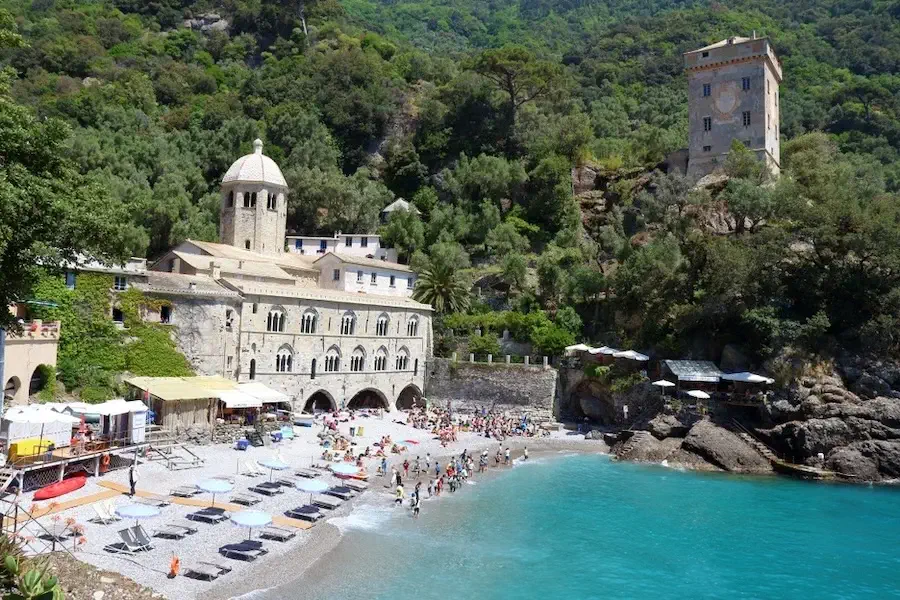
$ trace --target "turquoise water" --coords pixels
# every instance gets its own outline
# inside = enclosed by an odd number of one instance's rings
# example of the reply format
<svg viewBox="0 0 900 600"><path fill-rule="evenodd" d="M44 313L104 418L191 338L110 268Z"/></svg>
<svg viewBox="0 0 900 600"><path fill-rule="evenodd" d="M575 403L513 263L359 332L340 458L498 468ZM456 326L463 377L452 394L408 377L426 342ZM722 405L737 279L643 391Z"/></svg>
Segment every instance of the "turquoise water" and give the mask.
<svg viewBox="0 0 900 600"><path fill-rule="evenodd" d="M669 598L900 598L900 490L803 483L779 478L745 478L687 473L662 468L612 462L601 456L566 456L533 461L434 502L425 502L420 520L410 519L405 510L369 507L347 521L341 549L313 567L313 573L288 587L264 593L263 598L330 600L357 598L415 600L458 598L510 599Z"/></svg>

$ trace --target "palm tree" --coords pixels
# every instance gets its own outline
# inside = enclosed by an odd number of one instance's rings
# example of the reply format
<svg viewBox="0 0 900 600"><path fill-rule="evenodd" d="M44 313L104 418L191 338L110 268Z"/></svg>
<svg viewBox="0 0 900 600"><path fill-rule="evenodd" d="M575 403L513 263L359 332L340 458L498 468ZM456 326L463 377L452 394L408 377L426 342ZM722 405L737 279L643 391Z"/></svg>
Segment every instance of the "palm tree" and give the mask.
<svg viewBox="0 0 900 600"><path fill-rule="evenodd" d="M438 314L465 311L469 305L469 292L468 285L463 275L449 265L435 265L421 273L415 288L413 295L414 300L431 305Z"/></svg>

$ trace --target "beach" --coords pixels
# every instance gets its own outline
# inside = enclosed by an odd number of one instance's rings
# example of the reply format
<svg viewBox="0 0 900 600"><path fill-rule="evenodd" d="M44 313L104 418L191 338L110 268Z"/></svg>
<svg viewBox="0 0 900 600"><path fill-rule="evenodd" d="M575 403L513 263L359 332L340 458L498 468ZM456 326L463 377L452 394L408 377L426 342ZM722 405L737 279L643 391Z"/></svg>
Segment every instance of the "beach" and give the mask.
<svg viewBox="0 0 900 600"><path fill-rule="evenodd" d="M226 599L279 585L297 578L340 543L341 530L327 521L351 518L359 503L391 505L395 494L388 479L374 474L381 459L365 459L365 467L369 474L369 489L326 515L325 519L308 529L298 529L295 538L284 542L263 540L267 554L252 562L226 559L217 552L221 546L247 540L247 530L227 522L216 525L197 524L198 532L178 540L153 537L153 550L135 555L112 554L103 547L119 541L118 530L135 523L123 521L105 525L94 522L96 514L92 503L66 509L38 519L48 529L55 522L73 520L83 528L84 544L69 540L76 558L99 568L115 571L172 599ZM318 422L312 427L294 427L295 439L240 452L227 445L210 445L190 448L205 461L200 468L169 471L162 461L139 461L137 490L165 495L178 486L190 486L213 477L232 477L234 492L246 492L248 487L269 479L269 474L251 477L242 473L247 462L258 464L274 458L281 458L293 470L324 462L317 435L323 428ZM431 432L405 424L406 414L400 410L380 416L358 416L352 421L339 423L339 432L349 438L350 428L364 427L364 435L352 437L354 454L360 454L387 435L395 442L406 442L407 452L387 455L388 464L399 469L405 459L412 463L418 455L424 464L426 453L434 460L460 454L464 450L476 456L484 449L492 455L487 473L472 475L477 480L497 471L492 457L502 443L472 432L459 432L457 440L443 445ZM546 438L509 437L502 444L517 458L525 445L533 457L544 451L602 452L608 449L602 442L556 431ZM127 468L89 479L85 487L56 500L61 503L80 498L89 499L102 494L110 495L109 482L126 489L129 485ZM170 521L183 520L187 514L212 501L211 495L201 493L192 499L194 505L174 504L160 508L160 516L140 521L150 535ZM252 508L278 517L288 509L308 503L310 495L288 487L284 493L263 499ZM232 571L211 582L184 577L185 569L200 560L229 565ZM180 560L181 575L172 579L167 577L174 555ZM412 474L403 481L408 498L414 489L415 479ZM120 506L130 502L128 496L116 495L112 501ZM336 485L340 480L326 473L319 478ZM427 503L427 511L439 510L440 501ZM216 504L227 504L229 494L219 494ZM30 494L23 494L22 505L31 507ZM423 475L423 495L428 482ZM48 507L50 502L39 502L39 506Z"/></svg>

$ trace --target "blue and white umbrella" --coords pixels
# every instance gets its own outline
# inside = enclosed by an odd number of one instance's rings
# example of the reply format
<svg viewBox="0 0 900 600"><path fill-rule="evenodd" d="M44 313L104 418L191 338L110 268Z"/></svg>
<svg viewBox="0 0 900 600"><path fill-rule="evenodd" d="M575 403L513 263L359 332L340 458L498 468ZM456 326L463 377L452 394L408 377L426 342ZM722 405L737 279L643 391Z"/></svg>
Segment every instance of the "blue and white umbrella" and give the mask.
<svg viewBox="0 0 900 600"><path fill-rule="evenodd" d="M349 476L354 476L359 474L360 470L357 466L349 464L343 463L338 464L330 465L330 470L334 473L338 475Z"/></svg>
<svg viewBox="0 0 900 600"><path fill-rule="evenodd" d="M151 505L136 503L117 506L115 511L118 516L125 519L135 519L136 524L141 519L152 518L160 515L160 509Z"/></svg>
<svg viewBox="0 0 900 600"><path fill-rule="evenodd" d="M324 492L330 489L330 485L320 480L314 479L304 479L295 483L296 488L302 491L310 493L310 504L312 501L312 494Z"/></svg>
<svg viewBox="0 0 900 600"><path fill-rule="evenodd" d="M215 499L215 495L217 494L230 492L233 488L232 484L226 480L214 479L204 480L197 484L197 488L205 492L213 494L212 505L214 507Z"/></svg>
<svg viewBox="0 0 900 600"><path fill-rule="evenodd" d="M274 470L279 470L279 471L288 469L291 466L278 459L273 458L265 461L260 461L259 464L266 468L270 468L270 482L272 479Z"/></svg>
<svg viewBox="0 0 900 600"><path fill-rule="evenodd" d="M267 526L272 522L272 517L267 513L261 511L251 510L244 510L232 514L230 519L235 525L249 528L248 539L252 539L252 529Z"/></svg>

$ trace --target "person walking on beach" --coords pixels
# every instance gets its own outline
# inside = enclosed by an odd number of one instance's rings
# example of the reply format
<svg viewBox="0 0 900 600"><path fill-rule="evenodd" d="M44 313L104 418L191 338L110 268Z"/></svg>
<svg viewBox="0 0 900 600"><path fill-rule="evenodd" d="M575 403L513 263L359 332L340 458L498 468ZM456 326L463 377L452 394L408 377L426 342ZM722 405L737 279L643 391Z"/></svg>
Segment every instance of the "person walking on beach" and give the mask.
<svg viewBox="0 0 900 600"><path fill-rule="evenodd" d="M386 476L387 474L387 462L386 457L383 457L381 463L381 473Z"/></svg>
<svg viewBox="0 0 900 600"><path fill-rule="evenodd" d="M428 489L427 487L428 493L430 498L434 497L434 489L435 485L434 480L429 480Z"/></svg>
<svg viewBox="0 0 900 600"><path fill-rule="evenodd" d="M413 464L413 468L414 474L418 477L421 471L420 465L420 461L419 456L417 456Z"/></svg>
<svg viewBox="0 0 900 600"><path fill-rule="evenodd" d="M498 447L497 453L495 455L495 466L499 466L501 462L502 456L502 449Z"/></svg>
<svg viewBox="0 0 900 600"><path fill-rule="evenodd" d="M431 457L430 452L426 453L425 462L425 468L426 472L430 470Z"/></svg>
<svg viewBox="0 0 900 600"><path fill-rule="evenodd" d="M509 447L505 448L504 463L506 465L510 465L511 459L511 455Z"/></svg>
<svg viewBox="0 0 900 600"><path fill-rule="evenodd" d="M138 477L136 465L132 464L129 469L129 488L130 486L129 496L133 498L136 494L136 488Z"/></svg>
<svg viewBox="0 0 900 600"><path fill-rule="evenodd" d="M417 519L419 515L420 509L420 499L417 494L413 501L413 517Z"/></svg>
<svg viewBox="0 0 900 600"><path fill-rule="evenodd" d="M408 460L409 459L405 459L403 463L403 466L404 476L408 478L409 476L409 468L410 464Z"/></svg>
<svg viewBox="0 0 900 600"><path fill-rule="evenodd" d="M390 485L393 486L397 484L397 479L398 473L395 467L391 469L390 481Z"/></svg>
<svg viewBox="0 0 900 600"><path fill-rule="evenodd" d="M396 483L397 487L402 487L402 482L401 473L398 471L396 471Z"/></svg>
<svg viewBox="0 0 900 600"><path fill-rule="evenodd" d="M402 486L403 485L398 485L396 492L395 505L401 505L402 507L402 503L404 498L404 490Z"/></svg>

